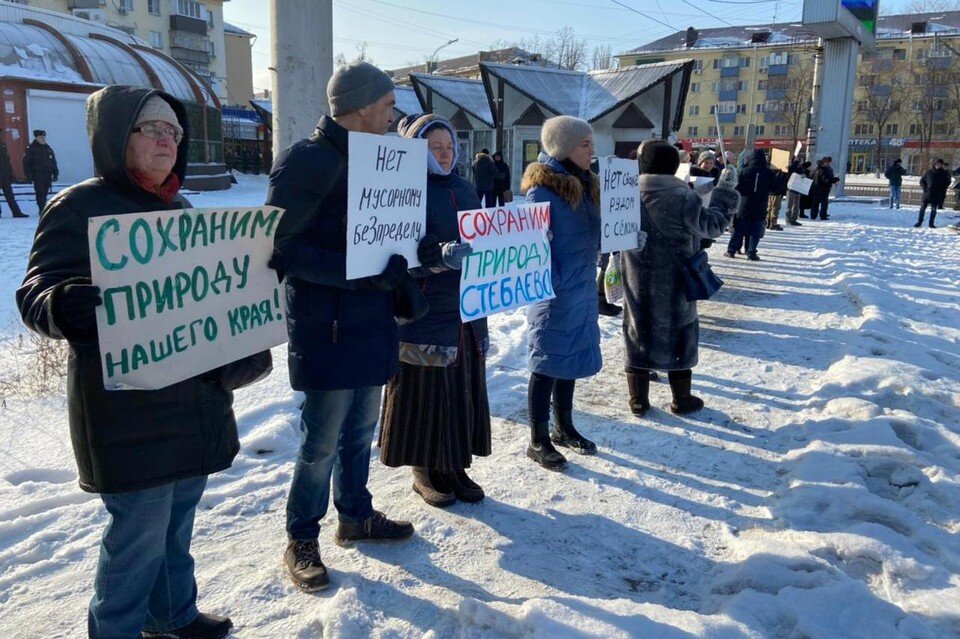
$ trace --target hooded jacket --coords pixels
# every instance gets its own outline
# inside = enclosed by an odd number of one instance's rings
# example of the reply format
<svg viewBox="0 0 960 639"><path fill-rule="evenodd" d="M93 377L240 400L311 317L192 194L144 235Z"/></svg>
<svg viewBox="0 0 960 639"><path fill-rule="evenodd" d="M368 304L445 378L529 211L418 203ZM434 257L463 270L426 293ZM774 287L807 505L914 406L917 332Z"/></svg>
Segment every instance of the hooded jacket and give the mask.
<svg viewBox="0 0 960 639"><path fill-rule="evenodd" d="M206 475L229 467L240 447L232 407L232 390L260 378L270 370L270 352L253 356L158 390L105 391L97 333L77 331L61 315L58 298L67 284L91 282L87 230L90 217L183 208L190 205L181 198L170 204L136 186L125 167L125 154L130 131L145 103L156 94L171 104L184 131L173 172L183 180L189 144L189 122L183 105L172 96L158 91L115 85L94 93L88 100L87 121L95 167L99 176L65 189L51 200L40 219L24 282L15 295L25 326L49 338L69 340L70 354L68 364L67 391L70 431L82 489L92 492L113 493L143 489L187 478Z"/></svg>
<svg viewBox="0 0 960 639"><path fill-rule="evenodd" d="M279 154L271 171L266 203L286 210L277 228L275 243L285 281L288 337L288 363L291 385L295 390L316 391L351 389L383 385L396 373L398 366L398 332L393 291L359 290L355 283L346 279L348 131L325 115L319 122L313 136L295 143Z"/></svg>
<svg viewBox="0 0 960 639"><path fill-rule="evenodd" d="M748 222L755 222L765 219L767 213L768 201L773 181L773 172L769 169L765 154L762 150L757 149L748 157L744 161L743 167L739 173L739 179L737 189L741 196L741 202L739 214L741 218Z"/></svg>
<svg viewBox="0 0 960 639"><path fill-rule="evenodd" d="M521 188L526 191L527 202L550 202L551 256L551 273L555 299L536 303L528 307L528 347L530 372L562 379L578 379L596 374L602 367L600 343L598 298L596 288L596 267L599 250L601 225L599 207L600 187L598 177L589 171L582 178L572 173L564 164L541 152L537 162L530 164L525 171ZM584 189L584 180L588 181L589 189Z"/></svg>
<svg viewBox="0 0 960 639"><path fill-rule="evenodd" d="M902 186L902 182L903 176L907 173L900 162L895 162L886 170L885 175L891 186Z"/></svg>
<svg viewBox="0 0 960 639"><path fill-rule="evenodd" d="M937 169L931 164L931 168L925 172L920 181L920 185L923 190L923 199L939 208L943 206L951 181L950 172L943 168Z"/></svg>

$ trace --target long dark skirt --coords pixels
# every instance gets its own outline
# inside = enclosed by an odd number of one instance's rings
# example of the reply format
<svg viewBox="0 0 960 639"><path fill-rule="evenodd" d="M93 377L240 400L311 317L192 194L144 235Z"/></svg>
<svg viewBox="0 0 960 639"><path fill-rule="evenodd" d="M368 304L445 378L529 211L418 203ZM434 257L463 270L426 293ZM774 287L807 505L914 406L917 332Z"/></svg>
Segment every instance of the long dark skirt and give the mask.
<svg viewBox="0 0 960 639"><path fill-rule="evenodd" d="M420 366L402 363L397 374L387 383L381 418L379 443L381 463L389 467L414 466L449 471L471 467L472 456L488 456L491 452L491 427L485 373L485 358L480 355L473 331L468 328L462 332L457 362L449 367Z"/></svg>

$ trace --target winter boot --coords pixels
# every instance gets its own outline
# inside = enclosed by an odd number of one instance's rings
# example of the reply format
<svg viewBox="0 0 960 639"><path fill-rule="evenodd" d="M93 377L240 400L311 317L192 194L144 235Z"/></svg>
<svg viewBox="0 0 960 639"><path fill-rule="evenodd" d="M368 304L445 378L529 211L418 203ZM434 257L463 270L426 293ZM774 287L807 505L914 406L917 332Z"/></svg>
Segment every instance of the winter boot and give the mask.
<svg viewBox="0 0 960 639"><path fill-rule="evenodd" d="M414 479L413 491L420 495L426 503L434 507L443 508L454 504L457 498L449 484L435 472L423 467L413 467L412 471Z"/></svg>
<svg viewBox="0 0 960 639"><path fill-rule="evenodd" d="M222 639L228 636L233 625L229 618L210 614L200 613L191 623L177 629L164 632L142 632L141 636L145 639Z"/></svg>
<svg viewBox="0 0 960 639"><path fill-rule="evenodd" d="M691 394L692 378L692 370L671 371L668 373L669 381L673 397L673 401L671 405L671 411L676 414L680 415L695 412L703 408L704 404L703 400Z"/></svg>
<svg viewBox="0 0 960 639"><path fill-rule="evenodd" d="M928 228L936 228L935 224L935 220L937 212L938 211L932 211L930 217L928 226L930 227Z"/></svg>
<svg viewBox="0 0 960 639"><path fill-rule="evenodd" d="M470 503L475 503L483 500L485 496L483 489L479 485L472 481L463 468L450 472L445 472L441 475L444 482L450 486L457 499Z"/></svg>
<svg viewBox="0 0 960 639"><path fill-rule="evenodd" d="M627 379L629 395L629 404L631 412L637 416L643 416L651 407L649 400L650 371L642 369L631 369L627 374Z"/></svg>
<svg viewBox="0 0 960 639"><path fill-rule="evenodd" d="M760 259L757 253L755 252L748 254L747 260L751 261L760 261Z"/></svg>
<svg viewBox="0 0 960 639"><path fill-rule="evenodd" d="M370 517L360 522L352 522L340 521L334 539L335 544L344 547L352 546L355 542L398 542L406 540L413 536L414 528L410 522L389 520L382 512L374 511Z"/></svg>
<svg viewBox="0 0 960 639"><path fill-rule="evenodd" d="M528 457L536 462L544 468L553 471L561 471L565 469L567 464L566 458L555 449L550 439L550 427L548 421L531 420L531 440L526 453Z"/></svg>
<svg viewBox="0 0 960 639"><path fill-rule="evenodd" d="M579 433L573 423L572 416L572 410L559 410L554 406L553 415L554 413L553 427L550 434L550 440L556 445L569 448L578 453L585 455L594 455L598 451L595 443L589 440Z"/></svg>
<svg viewBox="0 0 960 639"><path fill-rule="evenodd" d="M599 299L599 314L605 316L614 317L619 316L622 312L622 307L618 305L610 303L606 300L605 296L601 296Z"/></svg>
<svg viewBox="0 0 960 639"><path fill-rule="evenodd" d="M325 589L329 584L329 577L326 569L321 560L317 540L289 540L283 559L289 575L293 583L304 592L313 592Z"/></svg>

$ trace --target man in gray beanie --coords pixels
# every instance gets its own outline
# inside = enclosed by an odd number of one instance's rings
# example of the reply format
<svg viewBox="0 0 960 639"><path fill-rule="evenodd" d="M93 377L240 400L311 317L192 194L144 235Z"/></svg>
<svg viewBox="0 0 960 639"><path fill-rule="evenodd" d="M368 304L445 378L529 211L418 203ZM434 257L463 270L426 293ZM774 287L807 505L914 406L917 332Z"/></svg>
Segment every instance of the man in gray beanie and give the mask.
<svg viewBox="0 0 960 639"><path fill-rule="evenodd" d="M385 135L393 121L394 87L387 75L367 62L355 62L338 68L326 86L331 116L322 116L312 137L299 141L279 154L271 173L266 203L286 210L275 236L275 254L271 264L285 280L288 327L289 374L292 388L306 393L301 415L301 442L286 509L287 547L283 558L292 581L305 592L325 589L330 582L318 548L319 523L328 510L331 478L334 471L334 502L340 519L334 542L344 546L360 541L399 541L413 535L411 523L391 520L372 508L372 497L367 488L372 438L379 413L382 386L397 372L399 357L398 330L395 317L410 308L427 308L423 295L409 274L405 257L393 255L382 274L357 280L346 280L346 234L349 131ZM424 267L437 266L442 259L438 242L423 237L417 254Z"/></svg>

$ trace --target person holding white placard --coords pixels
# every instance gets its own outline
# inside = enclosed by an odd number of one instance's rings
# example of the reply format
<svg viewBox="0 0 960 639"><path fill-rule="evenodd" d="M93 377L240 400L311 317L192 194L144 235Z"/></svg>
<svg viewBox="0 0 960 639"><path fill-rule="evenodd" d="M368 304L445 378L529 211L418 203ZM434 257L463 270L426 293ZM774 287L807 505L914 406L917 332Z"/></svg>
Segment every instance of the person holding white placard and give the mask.
<svg viewBox="0 0 960 639"><path fill-rule="evenodd" d="M570 116L557 116L546 121L541 131L541 142L545 152L526 169L521 187L529 202L550 202L551 268L555 298L533 304L528 309L528 345L531 376L528 389L531 435L527 456L548 470L563 470L566 466L566 458L554 448L554 443L586 455L596 454L596 445L577 431L572 420L573 398L576 380L596 374L601 368L598 295L595 287L596 265L599 252L601 227L599 178L589 170L594 149L592 128L586 121ZM551 402L553 407L554 425L550 427Z"/></svg>
<svg viewBox="0 0 960 639"><path fill-rule="evenodd" d="M88 617L90 639L154 637L216 639L226 636L232 625L228 618L199 613L193 560L190 549L195 513L209 474L228 468L240 449L230 391L255 381L270 372L270 352L266 351L157 390L105 391L95 310L102 302L100 288L91 284L90 252L87 231L91 217L182 209L190 206L177 192L186 170L189 130L186 108L175 98L159 91L113 85L92 94L87 101L87 121L97 175L54 196L42 213L23 283L16 296L25 325L46 337L67 340L71 350L66 384L70 429L82 490L99 493L110 516L102 541Z"/></svg>
<svg viewBox="0 0 960 639"><path fill-rule="evenodd" d="M460 501L477 502L484 498L484 490L466 474L474 456L488 456L491 452L491 429L484 363L489 344L486 318L462 323L460 315L460 272L464 259L473 252L469 243L459 243L458 212L481 208L474 187L454 171L458 154L457 134L449 122L433 114L404 117L396 127L401 136L428 140L427 233L441 242L442 264L431 269L417 269L418 281L429 303L430 311L425 317L400 327L400 370L387 384L382 410L379 448L381 462L388 467L413 466L414 490L429 504L441 508Z"/></svg>
<svg viewBox="0 0 960 639"><path fill-rule="evenodd" d="M266 203L286 209L277 228L273 265L285 280L287 307L288 363L292 388L306 393L301 413L301 443L287 503L286 530L288 538L284 561L293 584L307 592L326 588L330 582L319 552L320 521L328 510L332 477L339 522L334 539L341 546L360 541L400 541L414 535L410 522L394 521L374 509L367 485L371 446L379 411L382 387L397 371L399 347L397 317L407 320L419 318L428 310L425 299L410 275L405 257L393 254L382 274L353 280L346 280L349 131L383 136L392 124L395 101L392 80L370 63L358 61L338 68L326 86L331 117L322 116L313 135L280 152L272 169ZM419 260L426 267L438 265L443 257L434 239L420 241Z"/></svg>

